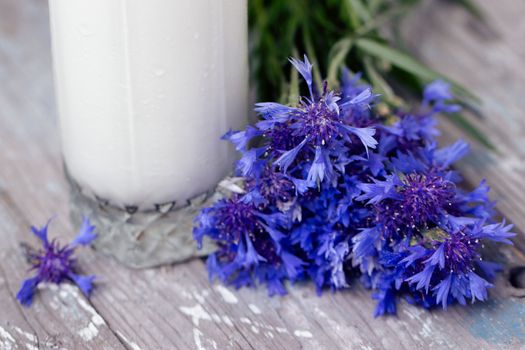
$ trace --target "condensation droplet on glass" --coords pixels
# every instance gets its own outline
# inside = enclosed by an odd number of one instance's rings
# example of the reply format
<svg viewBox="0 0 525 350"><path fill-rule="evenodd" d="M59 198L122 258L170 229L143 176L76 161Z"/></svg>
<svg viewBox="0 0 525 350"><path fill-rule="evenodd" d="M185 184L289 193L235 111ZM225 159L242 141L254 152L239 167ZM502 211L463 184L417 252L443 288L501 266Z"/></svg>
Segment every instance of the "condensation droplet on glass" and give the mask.
<svg viewBox="0 0 525 350"><path fill-rule="evenodd" d="M90 36L94 35L94 31L90 30L86 24L80 24L77 28L78 32L83 36Z"/></svg>
<svg viewBox="0 0 525 350"><path fill-rule="evenodd" d="M160 77L164 76L166 72L165 70L161 69L156 69L154 73L156 75L154 76Z"/></svg>

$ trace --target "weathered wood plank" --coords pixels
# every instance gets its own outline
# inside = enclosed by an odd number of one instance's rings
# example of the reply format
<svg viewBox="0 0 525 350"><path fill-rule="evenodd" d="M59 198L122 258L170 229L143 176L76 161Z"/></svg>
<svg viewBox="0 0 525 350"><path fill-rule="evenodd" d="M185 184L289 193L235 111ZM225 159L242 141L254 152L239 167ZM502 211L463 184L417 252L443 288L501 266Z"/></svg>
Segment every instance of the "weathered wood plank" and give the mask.
<svg viewBox="0 0 525 350"><path fill-rule="evenodd" d="M310 285L297 285L290 289L291 294L283 298L268 298L264 289L234 291L208 282L205 269L200 259L187 264L142 271L129 270L90 250L80 251L80 265L101 278L90 301L84 300L73 286L44 287L31 309L20 308L13 297L25 274L26 265L17 246L20 241L37 242L28 231L29 222L39 224L55 213L60 216L51 229L51 235L67 240L74 234L67 220L67 185L63 178L52 87L46 2L34 0L21 1L7 0L0 3L0 106L0 223L0 348L51 348L55 342L68 349L92 348L163 349L254 349L258 348L297 349L353 348L360 349L467 349L516 348L525 344L525 304L511 295L520 295L520 290L511 289L503 276L499 281L492 301L469 308L451 307L448 312L427 312L400 302L399 317L372 319L373 304L368 292L357 286L338 294L326 293L319 299ZM468 178L487 176L491 182L512 177L512 186L517 185L519 176L512 172L514 162L493 157L498 173L490 166L476 168L469 162L464 163L463 169ZM503 183L496 187L495 196L500 199L500 209L507 215L514 215L520 228L525 228L519 214L524 209L512 207L512 203L520 203L523 192L512 191ZM435 8L431 17L449 18L448 27L457 24L456 31L467 40L472 33L460 26L465 17L455 9ZM481 3L494 13L491 17L508 19L503 37L515 36L507 27L519 18L518 14L498 12L495 5L486 0ZM496 142L513 142L504 133L506 119L498 125L486 127ZM509 109L524 103L516 96L503 101ZM505 94L503 81L498 81L499 87L490 87L497 96ZM470 43L471 55L481 54L483 45ZM444 57L455 57L461 50L446 47ZM435 35L434 24L427 23L422 35ZM508 260L517 260L516 251L504 250ZM523 155L505 145L509 158ZM436 42L445 45L457 39L455 35ZM512 135L523 135L523 129L513 126ZM525 84L525 77L514 77L514 84ZM509 71L518 64L510 60L505 67ZM464 79L460 68L457 79ZM447 72L449 63L440 68ZM89 326L96 323L96 332ZM521 123L517 116L513 123Z"/></svg>
<svg viewBox="0 0 525 350"><path fill-rule="evenodd" d="M525 175L525 115L525 100L523 96L525 89L525 49L521 43L525 37L525 28L523 24L524 2L509 0L492 1L488 0L477 1L488 17L486 25L477 22L463 11L452 5L445 2L436 3L429 1L412 17L405 27L411 50L419 55L423 61L461 83L481 98L483 120L467 114L468 119L482 130L497 147L497 152L491 152L479 147L473 149L473 154L465 161L460 163L459 167L466 179L474 185L486 177L493 189L492 197L498 200L498 208L522 233L525 228L525 184L522 180ZM449 121L442 117L442 129L446 131L445 138L451 140L465 136ZM525 252L525 235L521 234L514 240L521 250Z"/></svg>

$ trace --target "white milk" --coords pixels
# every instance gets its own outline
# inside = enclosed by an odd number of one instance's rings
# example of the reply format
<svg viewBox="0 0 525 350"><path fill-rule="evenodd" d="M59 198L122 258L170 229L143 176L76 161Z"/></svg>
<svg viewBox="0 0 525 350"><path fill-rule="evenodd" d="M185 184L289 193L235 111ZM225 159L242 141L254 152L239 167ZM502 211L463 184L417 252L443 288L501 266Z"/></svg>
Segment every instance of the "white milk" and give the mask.
<svg viewBox="0 0 525 350"><path fill-rule="evenodd" d="M64 158L68 171L84 190L120 207L137 206L144 210L159 204L175 201L181 206L187 199L211 189L231 169L234 158L233 148L219 137L229 129L242 127L247 115L248 85L247 41L247 0L49 0L55 77Z"/></svg>

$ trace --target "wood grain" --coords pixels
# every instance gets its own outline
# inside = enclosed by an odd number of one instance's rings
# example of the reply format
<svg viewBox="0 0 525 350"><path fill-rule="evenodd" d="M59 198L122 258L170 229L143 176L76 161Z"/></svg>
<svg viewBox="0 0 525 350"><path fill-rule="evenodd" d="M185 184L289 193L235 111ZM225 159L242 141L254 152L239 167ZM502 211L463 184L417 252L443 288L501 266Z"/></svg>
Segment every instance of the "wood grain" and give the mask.
<svg viewBox="0 0 525 350"><path fill-rule="evenodd" d="M481 119L472 115L467 115L470 121L483 131L497 148L497 152L490 152L481 147L473 147L472 155L458 166L469 183L477 184L484 178L488 179L493 190L492 197L498 199L498 210L521 230L525 229L525 185L522 180L525 174L525 46L521 44L525 38L525 26L522 18L525 13L525 3L508 0L500 1L478 0L480 7L486 12L487 24L479 23L451 4L428 1L424 5L405 27L411 51L419 55L424 62L464 85L482 100ZM442 118L442 128L445 132L445 139L452 140L465 136L446 118ZM514 240L521 250L525 252L525 235L521 234Z"/></svg>
<svg viewBox="0 0 525 350"><path fill-rule="evenodd" d="M510 287L505 275L499 280L491 301L467 308L451 307L448 312L438 311L428 312L400 302L398 316L374 319L372 315L374 304L368 292L356 285L345 292L318 297L311 285L294 285L287 297L270 299L263 288L235 291L209 282L202 262L196 259L187 264L142 271L130 270L89 249L80 252L79 259L86 272L100 276L98 286L90 300L85 299L74 286L43 286L31 308L21 308L13 298L28 268L19 247L20 242L37 243L28 230L30 224L43 224L53 213L59 216L50 228L51 236L70 240L74 233L68 221L67 185L63 177L53 92L46 2L39 0L1 0L0 5L0 344L0 349L288 349L484 349L525 347L525 307L522 290ZM520 182L525 151L523 122L525 75L523 68L523 48L512 43L525 36L525 26L521 25L521 15L525 13L525 5L514 0L480 1L498 33L497 38L481 40L463 12L451 7L425 7L413 24L411 36L420 55L431 64L452 75L486 99L487 117L480 125L503 150L503 155L477 153L473 158L462 163L462 170L470 182L486 176L494 186L494 197L499 199L498 208L523 230L524 184ZM523 260L519 250L501 250L500 259L517 263ZM444 123L448 135L458 135L449 123Z"/></svg>

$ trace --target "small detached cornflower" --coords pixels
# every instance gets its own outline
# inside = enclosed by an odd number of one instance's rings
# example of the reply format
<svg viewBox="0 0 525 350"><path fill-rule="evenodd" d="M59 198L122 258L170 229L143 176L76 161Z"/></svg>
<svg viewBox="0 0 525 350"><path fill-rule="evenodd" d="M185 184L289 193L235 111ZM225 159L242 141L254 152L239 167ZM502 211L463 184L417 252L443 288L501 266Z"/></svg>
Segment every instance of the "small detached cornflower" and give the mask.
<svg viewBox="0 0 525 350"><path fill-rule="evenodd" d="M230 131L223 136L242 154L234 169L241 188L201 211L195 220L194 237L200 246L203 239L211 239L219 247L207 260L210 278L238 287L266 284L270 295L286 293L285 281L313 281L319 294L327 289L335 291L349 287L356 275L377 302L375 315L394 314L399 297L426 308L485 300L499 266L482 258L483 242L510 243L512 225L493 221L494 204L488 196L489 186L484 181L470 193L461 189L461 175L451 166L468 152L469 146L461 140L442 148L437 146L436 114L458 112L448 82L436 81L426 87L421 105L415 111L389 110L367 84L360 83L360 75L351 76L348 70L343 71L340 91L330 90L326 82L314 86L311 63L305 55L304 60L289 59L291 63L305 80L309 95L301 97L293 106L271 102L257 103L255 109L261 120L239 131Z"/></svg>
<svg viewBox="0 0 525 350"><path fill-rule="evenodd" d="M89 296L92 290L95 276L91 275L83 275L78 272L77 266L77 262L73 255L77 247L89 245L96 237L95 231L95 226L91 225L88 219L84 218L82 225L78 233L72 242L68 245L62 246L55 240L49 240L47 232L51 219L42 228L31 227L32 233L39 238L42 243L42 248L28 253L28 258L32 265L31 271L35 271L35 276L29 278L24 281L16 297L20 303L26 306L31 305L38 284L43 282L59 284L66 280L73 281L80 289L84 295Z"/></svg>

